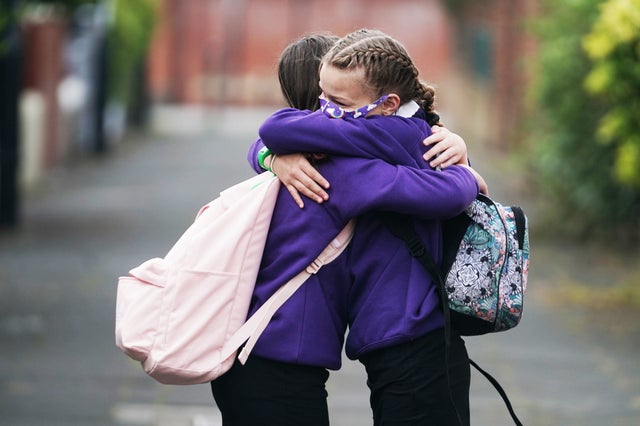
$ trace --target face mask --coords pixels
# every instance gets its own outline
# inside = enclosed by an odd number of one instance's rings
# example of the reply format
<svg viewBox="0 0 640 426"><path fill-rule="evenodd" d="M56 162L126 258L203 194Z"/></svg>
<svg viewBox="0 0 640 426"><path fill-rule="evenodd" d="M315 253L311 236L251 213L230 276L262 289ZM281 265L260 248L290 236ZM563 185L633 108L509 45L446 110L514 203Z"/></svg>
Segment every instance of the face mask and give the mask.
<svg viewBox="0 0 640 426"><path fill-rule="evenodd" d="M369 104L351 111L346 111L341 107L330 101L320 98L320 110L326 115L331 118L359 118L364 117L371 111L380 105L387 99L389 95L383 95L383 96Z"/></svg>

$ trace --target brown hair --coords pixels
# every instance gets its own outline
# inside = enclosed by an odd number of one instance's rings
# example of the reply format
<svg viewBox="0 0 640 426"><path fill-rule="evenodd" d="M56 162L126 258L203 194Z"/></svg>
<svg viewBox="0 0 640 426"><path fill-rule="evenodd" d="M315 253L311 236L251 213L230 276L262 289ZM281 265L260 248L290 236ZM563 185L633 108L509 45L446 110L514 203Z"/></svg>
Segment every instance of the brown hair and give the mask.
<svg viewBox="0 0 640 426"><path fill-rule="evenodd" d="M322 58L339 38L329 34L315 34L303 37L287 46L281 55L278 65L278 76L282 93L289 106L303 110L315 110L319 108L319 98L321 91L319 87L319 69Z"/></svg>
<svg viewBox="0 0 640 426"><path fill-rule="evenodd" d="M323 63L342 69L353 69L361 67L365 70L365 83L373 98L390 93L398 94L402 104L411 100L416 101L424 111L430 125L439 124L439 115L434 111L435 97L435 89L420 80L418 71L405 48L401 43L379 30L361 29L345 36L330 49L323 59Z"/></svg>

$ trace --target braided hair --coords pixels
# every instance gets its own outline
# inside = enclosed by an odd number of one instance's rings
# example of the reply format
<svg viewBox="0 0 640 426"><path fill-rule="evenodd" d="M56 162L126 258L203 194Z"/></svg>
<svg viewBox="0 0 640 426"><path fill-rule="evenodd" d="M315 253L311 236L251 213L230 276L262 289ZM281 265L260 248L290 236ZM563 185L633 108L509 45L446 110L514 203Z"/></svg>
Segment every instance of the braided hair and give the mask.
<svg viewBox="0 0 640 426"><path fill-rule="evenodd" d="M423 110L429 125L440 125L440 118L434 109L435 99L435 89L420 80L418 71L405 48L401 43L379 30L362 29L349 34L336 43L327 53L323 59L323 64L327 64L340 69L347 70L363 67L365 74L365 88L371 92L372 97L378 97L388 93L395 93L399 96L401 104L413 100L417 102Z"/></svg>

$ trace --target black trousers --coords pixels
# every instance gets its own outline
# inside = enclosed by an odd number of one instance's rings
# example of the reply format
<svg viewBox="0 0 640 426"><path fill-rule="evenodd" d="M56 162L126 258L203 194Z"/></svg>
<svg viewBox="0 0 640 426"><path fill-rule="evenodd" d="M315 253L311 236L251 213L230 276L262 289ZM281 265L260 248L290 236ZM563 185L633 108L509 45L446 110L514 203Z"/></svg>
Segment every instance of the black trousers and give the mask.
<svg viewBox="0 0 640 426"><path fill-rule="evenodd" d="M368 377L367 384L371 390L370 403L373 413L375 426L460 426L469 426L469 409L470 365L464 342L456 332L452 330L449 363L450 390L445 369L445 356L444 329L438 329L414 341L374 351L364 355L360 360L365 367Z"/></svg>
<svg viewBox="0 0 640 426"><path fill-rule="evenodd" d="M319 367L304 366L273 361L251 355L246 364L242 366L237 360L228 372L211 382L212 393L222 415L224 426L329 426L327 402L327 394L325 385L330 373L326 369Z"/></svg>

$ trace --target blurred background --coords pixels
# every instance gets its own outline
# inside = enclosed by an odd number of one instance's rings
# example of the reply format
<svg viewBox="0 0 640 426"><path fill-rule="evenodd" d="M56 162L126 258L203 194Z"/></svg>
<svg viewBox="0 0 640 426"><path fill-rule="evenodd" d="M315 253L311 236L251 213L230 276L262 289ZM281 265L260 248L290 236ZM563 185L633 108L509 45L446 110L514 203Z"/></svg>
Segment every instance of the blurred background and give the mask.
<svg viewBox="0 0 640 426"><path fill-rule="evenodd" d="M466 140L472 160L500 202L522 204L529 216L532 236L531 321L523 321L520 352L495 355L478 339L478 348L513 385L528 424L637 424L640 420L640 368L632 356L640 342L640 0L394 0L78 0L36 1L0 0L0 414L1 424L161 424L158 407L208 402L207 390L184 394L155 387L137 368L120 372L123 360L113 347L114 277L145 259L164 254L198 208L220 190L250 174L244 158L262 120L284 104L276 77L277 60L285 45L306 34L322 31L342 35L362 27L379 28L404 43L425 80L437 87L437 107L447 126ZM366 410L366 390L342 384L346 394L333 400L343 417L334 424L352 424L350 406ZM566 372L566 381L538 382L539 395L529 381L556 369ZM479 424L504 424L487 413L503 408L499 405L478 413ZM549 355L549 362L518 376L518 362L530 365ZM209 414L201 415L185 414L192 424L208 424ZM58 400L43 389L65 382ZM552 403L549 390L565 395L566 405ZM581 374L599 375L587 384L574 380ZM139 397L150 409L124 404ZM98 375L86 358L101 360ZM97 379L107 390L94 395ZM497 346L510 341L509 335L496 339ZM72 355L64 350L67 344L78 350ZM591 354L585 365L575 359ZM361 394L354 403L348 395Z"/></svg>

